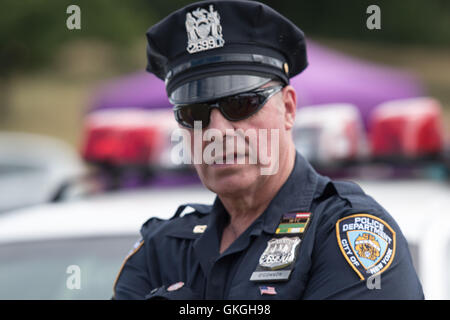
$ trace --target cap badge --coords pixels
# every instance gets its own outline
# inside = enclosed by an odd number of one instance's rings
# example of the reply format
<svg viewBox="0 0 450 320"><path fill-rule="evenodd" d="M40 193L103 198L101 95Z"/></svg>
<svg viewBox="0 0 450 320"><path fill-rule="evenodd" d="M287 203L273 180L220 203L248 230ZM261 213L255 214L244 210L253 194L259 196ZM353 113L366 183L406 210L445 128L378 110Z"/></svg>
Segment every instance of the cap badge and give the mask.
<svg viewBox="0 0 450 320"><path fill-rule="evenodd" d="M220 23L220 17L217 11L213 11L213 5L209 5L209 12L206 9L200 8L186 14L186 22L185 22L188 39L187 51L191 54L198 52L212 49L222 47L224 46L225 42L222 35L222 27Z"/></svg>

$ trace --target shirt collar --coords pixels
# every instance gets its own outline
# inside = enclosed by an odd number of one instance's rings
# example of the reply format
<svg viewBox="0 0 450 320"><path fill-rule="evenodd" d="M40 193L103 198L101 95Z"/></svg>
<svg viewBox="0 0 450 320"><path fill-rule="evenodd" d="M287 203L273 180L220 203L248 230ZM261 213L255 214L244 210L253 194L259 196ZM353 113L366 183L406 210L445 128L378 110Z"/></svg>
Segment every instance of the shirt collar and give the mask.
<svg viewBox="0 0 450 320"><path fill-rule="evenodd" d="M283 214L290 212L309 212L316 190L319 176L317 173L301 154L297 152L296 155L294 167L291 173L283 186L282 186L261 217L263 221L263 230L268 233L274 234Z"/></svg>

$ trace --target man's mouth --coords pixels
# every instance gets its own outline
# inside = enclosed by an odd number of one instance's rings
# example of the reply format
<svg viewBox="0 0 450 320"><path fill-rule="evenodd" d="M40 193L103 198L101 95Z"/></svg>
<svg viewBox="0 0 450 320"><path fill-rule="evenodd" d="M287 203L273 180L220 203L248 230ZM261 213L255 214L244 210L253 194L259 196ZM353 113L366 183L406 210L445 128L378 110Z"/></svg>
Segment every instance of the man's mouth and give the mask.
<svg viewBox="0 0 450 320"><path fill-rule="evenodd" d="M214 159L213 165L230 165L241 164L245 164L246 153L239 153L235 152L235 153L224 154L222 157L218 157Z"/></svg>

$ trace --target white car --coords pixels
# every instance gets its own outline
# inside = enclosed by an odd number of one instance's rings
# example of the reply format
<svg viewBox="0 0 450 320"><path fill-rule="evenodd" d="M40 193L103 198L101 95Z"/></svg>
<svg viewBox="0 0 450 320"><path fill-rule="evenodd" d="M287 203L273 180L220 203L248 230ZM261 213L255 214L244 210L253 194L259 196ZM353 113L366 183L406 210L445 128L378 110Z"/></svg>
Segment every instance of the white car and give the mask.
<svg viewBox="0 0 450 320"><path fill-rule="evenodd" d="M56 198L62 187L74 179L83 175L87 171L81 158L71 146L61 140L48 136L18 132L0 132L0 213L15 209L51 201Z"/></svg>
<svg viewBox="0 0 450 320"><path fill-rule="evenodd" d="M450 185L445 182L433 180L408 180L398 180L360 181L359 183L366 193L370 195L380 203L394 218L400 227L408 242L415 267L421 281L426 299L450 299L450 276L448 272L450 268Z"/></svg>
<svg viewBox="0 0 450 320"><path fill-rule="evenodd" d="M212 204L215 194L198 185L165 189L122 191L67 202L46 204L5 214L0 216L0 299L111 299L114 281L125 257L139 237L140 226L150 217L171 218L179 204L191 202ZM358 181L362 188L386 208L394 217L408 240L414 263L422 283L426 299L450 299L450 226L450 187L441 182L409 180L401 181L383 180L379 181Z"/></svg>
<svg viewBox="0 0 450 320"><path fill-rule="evenodd" d="M0 299L108 299L112 297L113 284L123 261L135 242L140 239L139 231L143 223L152 216L168 220L175 212L179 203L197 202L212 203L215 195L201 186L187 186L180 188L109 193L67 202L51 203L6 213L0 216ZM79 277L78 286L75 278Z"/></svg>

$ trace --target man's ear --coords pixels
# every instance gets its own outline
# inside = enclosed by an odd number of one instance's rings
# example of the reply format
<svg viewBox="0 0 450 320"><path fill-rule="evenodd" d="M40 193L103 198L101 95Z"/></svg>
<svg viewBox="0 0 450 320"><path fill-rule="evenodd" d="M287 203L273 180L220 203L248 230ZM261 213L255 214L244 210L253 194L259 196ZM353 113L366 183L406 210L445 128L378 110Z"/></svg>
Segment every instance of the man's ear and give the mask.
<svg viewBox="0 0 450 320"><path fill-rule="evenodd" d="M288 130L292 129L294 125L297 106L297 97L295 89L292 86L288 85L282 89L282 98L284 103L285 111L285 128Z"/></svg>

